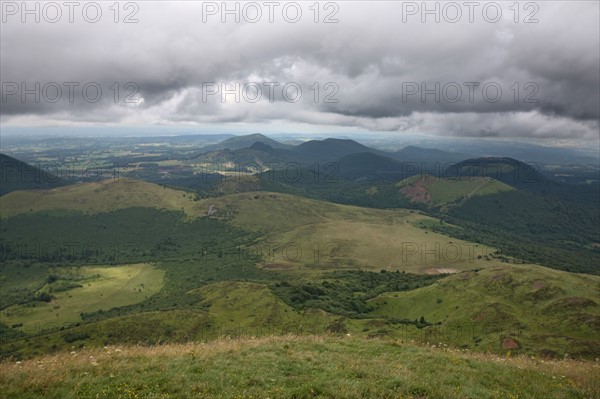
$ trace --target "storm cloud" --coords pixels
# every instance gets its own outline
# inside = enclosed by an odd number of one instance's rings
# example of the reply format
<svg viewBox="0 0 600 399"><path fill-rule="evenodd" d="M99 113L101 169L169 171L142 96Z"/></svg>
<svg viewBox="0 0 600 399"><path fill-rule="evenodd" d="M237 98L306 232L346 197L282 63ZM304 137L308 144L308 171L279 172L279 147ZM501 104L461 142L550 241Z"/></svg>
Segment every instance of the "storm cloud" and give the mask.
<svg viewBox="0 0 600 399"><path fill-rule="evenodd" d="M227 2L231 14L223 13L222 2L139 2L121 3L118 15L109 3L98 3L102 14L96 23L93 6L83 15L84 1L74 12L70 23L64 3L55 3L62 14L57 23L53 7L44 10L44 4L28 3L33 14L23 13L21 2L3 2L1 36L2 126L35 126L93 124L122 124L126 125L254 123L258 124L285 123L348 127L377 131L392 131L475 137L504 137L546 139L598 140L600 112L600 61L599 2L522 2L515 8L512 2L481 2L472 10L462 2L428 2L424 11L422 2L321 2L317 14L312 2L280 3L273 8L270 22L266 2L246 3ZM133 23L123 23L128 15ZM62 91L58 100L57 85Z"/></svg>

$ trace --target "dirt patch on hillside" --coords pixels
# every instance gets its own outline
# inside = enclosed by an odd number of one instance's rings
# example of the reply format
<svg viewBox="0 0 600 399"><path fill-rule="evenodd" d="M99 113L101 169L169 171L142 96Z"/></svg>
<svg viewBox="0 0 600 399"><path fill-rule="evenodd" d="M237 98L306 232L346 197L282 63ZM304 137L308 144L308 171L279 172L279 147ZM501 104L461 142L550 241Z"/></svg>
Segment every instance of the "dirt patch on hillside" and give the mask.
<svg viewBox="0 0 600 399"><path fill-rule="evenodd" d="M512 276L508 273L502 272L503 273L498 273L488 277L487 279L488 283L488 288L492 289L508 288L519 283L513 280Z"/></svg>
<svg viewBox="0 0 600 399"><path fill-rule="evenodd" d="M498 273L500 274L496 274L491 277L491 281L496 282L509 282L511 281L511 277L508 274L504 273Z"/></svg>
<svg viewBox="0 0 600 399"><path fill-rule="evenodd" d="M543 289L548 287L548 284L544 281L540 280L536 280L532 282L532 288L536 290L538 290Z"/></svg>
<svg viewBox="0 0 600 399"><path fill-rule="evenodd" d="M400 188L400 192L405 196L412 202L419 203L423 203L430 204L432 201L431 195L427 189L427 185L432 178L426 176L416 180L416 181Z"/></svg>
<svg viewBox="0 0 600 399"><path fill-rule="evenodd" d="M469 280L475 276L476 274L476 272L471 271L467 271L459 274L458 277L461 280Z"/></svg>
<svg viewBox="0 0 600 399"><path fill-rule="evenodd" d="M519 349L520 347L519 343L515 339L508 337L503 337L502 340L502 349L507 350L512 350Z"/></svg>
<svg viewBox="0 0 600 399"><path fill-rule="evenodd" d="M443 274L451 274L458 273L458 270L453 268L430 268L425 270L426 274L432 275Z"/></svg>
<svg viewBox="0 0 600 399"><path fill-rule="evenodd" d="M564 295L566 291L561 288L540 280L535 280L532 284L533 291L527 294L529 298L535 301L540 300L545 300L550 299L559 295Z"/></svg>

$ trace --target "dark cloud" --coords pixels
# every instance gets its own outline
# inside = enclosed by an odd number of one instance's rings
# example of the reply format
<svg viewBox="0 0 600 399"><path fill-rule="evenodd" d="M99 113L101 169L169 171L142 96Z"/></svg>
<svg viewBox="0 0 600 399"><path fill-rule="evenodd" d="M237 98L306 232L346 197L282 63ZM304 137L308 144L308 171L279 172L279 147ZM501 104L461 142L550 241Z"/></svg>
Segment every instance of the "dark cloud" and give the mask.
<svg viewBox="0 0 600 399"><path fill-rule="evenodd" d="M517 24L508 3L502 3L503 18L495 23L486 22L478 10L473 23L466 21L468 12L463 6L463 19L455 24L446 21L422 23L418 14L402 21L402 2L341 2L333 24L315 23L308 3L302 3L303 18L292 25L275 12L275 22L243 23L221 23L218 15L202 23L202 2L139 2L138 24L114 23L107 5L101 22L90 24L77 17L75 23L22 23L12 15L2 26L1 52L2 82L24 82L29 86L51 82L95 82L104 89L101 100L91 103L79 96L72 102L63 99L57 103L24 101L17 95L8 95L2 103L2 124L9 125L68 123L119 123L137 125L172 123L285 122L358 127L362 129L419 132L442 135L544 138L597 140L600 114L600 39L597 2L539 2L538 23L526 24L522 20L528 12L522 7ZM264 92L260 102L219 102L219 96L202 96L204 82L232 84L279 82L272 103ZM290 104L279 88L294 81L303 89L301 100ZM122 103L127 82L136 82L139 104ZM496 102L486 98L481 89L487 84L492 92L498 86L503 94ZM421 84L430 89L439 84L439 100L433 93L422 97ZM113 100L115 81L120 89L118 103ZM319 83L319 99L315 101L315 82ZM480 84L470 93L470 82ZM321 19L332 10L321 10ZM324 102L327 95L338 102ZM456 87L463 89L457 100Z"/></svg>

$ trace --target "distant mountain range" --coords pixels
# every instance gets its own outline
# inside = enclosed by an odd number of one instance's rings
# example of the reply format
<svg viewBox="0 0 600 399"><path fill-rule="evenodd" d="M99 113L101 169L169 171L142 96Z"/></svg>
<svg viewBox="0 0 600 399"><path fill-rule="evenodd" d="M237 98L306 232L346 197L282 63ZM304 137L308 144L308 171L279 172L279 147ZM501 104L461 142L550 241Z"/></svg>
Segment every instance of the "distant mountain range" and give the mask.
<svg viewBox="0 0 600 399"><path fill-rule="evenodd" d="M318 162L336 162L340 159L353 154L368 153L387 159L376 161L372 157L370 162L378 162L389 163L389 159L420 164L441 163L446 164L460 161L469 157L463 154L453 153L437 149L430 149L410 146L394 152L388 152L369 147L350 139L329 138L322 140L310 140L295 146L278 142L261 134L252 134L252 135L232 137L216 144L203 147L194 155L189 158L197 162L214 162L218 160L225 162L242 163L259 161L263 163L272 162L286 163L291 162L311 163Z"/></svg>
<svg viewBox="0 0 600 399"><path fill-rule="evenodd" d="M350 180L399 180L419 174L429 174L441 177L466 176L475 176L490 177L515 187L537 192L556 193L564 190L564 186L547 177L551 173L541 169L539 164L529 164L515 158L499 157L482 157L477 154L468 154L421 147L411 145L396 151L385 151L370 147L350 139L329 138L322 140L310 140L297 145L284 144L260 134L231 137L219 143L203 147L187 160L196 164L221 164L238 165L239 169L253 172L284 168L292 163L296 163L307 169L314 169L319 164L335 163L337 177Z"/></svg>

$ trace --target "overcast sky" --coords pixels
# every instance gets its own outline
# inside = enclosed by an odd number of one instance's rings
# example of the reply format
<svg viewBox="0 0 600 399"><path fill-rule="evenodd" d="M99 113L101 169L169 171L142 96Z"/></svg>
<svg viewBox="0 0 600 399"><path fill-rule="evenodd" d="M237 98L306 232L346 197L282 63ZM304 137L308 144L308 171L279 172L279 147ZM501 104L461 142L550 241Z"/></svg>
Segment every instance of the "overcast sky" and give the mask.
<svg viewBox="0 0 600 399"><path fill-rule="evenodd" d="M264 2L256 2L262 14L259 19L255 7L239 3L239 23L233 14L222 16L221 2L141 2L121 3L118 17L110 7L113 2L98 3L103 14L95 24L84 19L95 20L96 10L92 5L83 12L83 3L72 11L73 23L69 23L69 9L61 1L54 7L39 5L39 24L32 13L23 15L21 2L3 2L1 33L2 126L182 125L214 126L235 128L252 126L255 131L377 131L448 136L514 138L535 140L541 144L594 144L598 142L600 110L600 2L521 2L517 14L512 2L482 2L472 10L461 1L452 6L429 1L428 8L439 8L439 23L435 14L422 15L421 2L321 2L317 24L313 2L299 2L284 9L285 1L271 9ZM220 88L234 89L238 82L238 103L232 93L223 98ZM39 102L33 93L22 96L23 87L38 94ZM73 99L69 99L69 82L73 82ZM123 101L133 91L133 104ZM128 14L137 23L123 23ZM82 96L82 88L87 84L87 99ZM263 91L257 102L257 86ZM63 91L58 98L57 85Z"/></svg>

